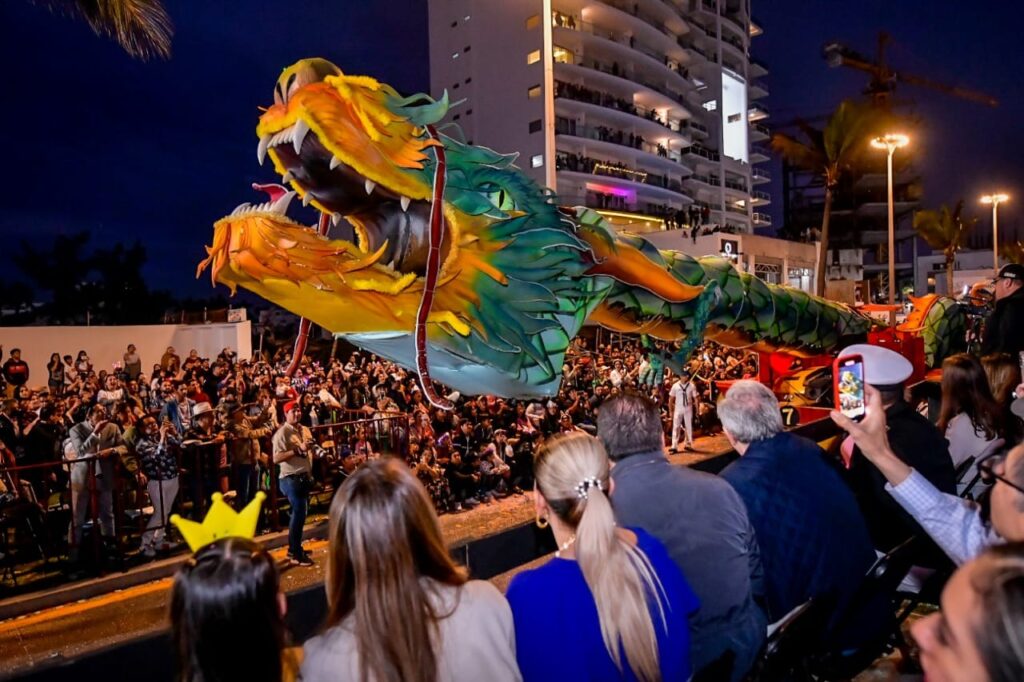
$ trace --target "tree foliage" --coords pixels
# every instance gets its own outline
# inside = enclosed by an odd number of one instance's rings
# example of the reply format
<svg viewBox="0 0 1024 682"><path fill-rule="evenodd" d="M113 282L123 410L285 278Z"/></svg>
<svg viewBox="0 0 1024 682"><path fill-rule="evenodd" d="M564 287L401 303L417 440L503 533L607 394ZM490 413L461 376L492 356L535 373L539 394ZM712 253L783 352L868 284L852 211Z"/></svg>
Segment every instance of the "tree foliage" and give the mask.
<svg viewBox="0 0 1024 682"><path fill-rule="evenodd" d="M165 59L170 59L173 26L169 16L160 0L34 0L56 13L70 16L86 21L97 35L111 38L133 57L145 61L155 57Z"/></svg>
<svg viewBox="0 0 1024 682"><path fill-rule="evenodd" d="M830 117L824 129L819 130L803 122L798 122L800 137L775 132L771 141L772 148L790 163L800 168L820 174L824 180L825 202L821 227L821 255L818 261L816 284L817 295L824 295L832 200L834 191L842 174L859 170L860 163L870 141L883 128L883 115L868 104L845 99Z"/></svg>
<svg viewBox="0 0 1024 682"><path fill-rule="evenodd" d="M916 232L934 249L942 252L945 256L947 284L947 294L953 293L953 273L956 255L965 245L967 234L977 222L977 218L968 218L963 215L964 200L960 199L952 210L945 204L937 210L921 210L914 213L913 226Z"/></svg>

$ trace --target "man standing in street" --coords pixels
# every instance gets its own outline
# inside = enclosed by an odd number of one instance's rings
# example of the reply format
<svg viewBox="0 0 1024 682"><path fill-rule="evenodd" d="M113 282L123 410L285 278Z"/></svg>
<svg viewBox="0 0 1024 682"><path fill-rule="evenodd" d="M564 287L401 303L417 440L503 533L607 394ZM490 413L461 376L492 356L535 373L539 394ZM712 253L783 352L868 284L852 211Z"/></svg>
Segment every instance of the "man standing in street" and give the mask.
<svg viewBox="0 0 1024 682"><path fill-rule="evenodd" d="M698 398L698 394L688 371L684 370L672 386L669 393L670 408L672 415L671 452L675 453L678 449L680 428L685 426L685 441L687 450L693 450L693 409Z"/></svg>
<svg viewBox="0 0 1024 682"><path fill-rule="evenodd" d="M284 405L285 423L281 425L272 438L273 460L280 468L280 488L289 501L291 509L288 538L289 542L288 559L291 565L312 566L313 562L302 546L302 535L308 507L308 497L312 482L309 455L309 439L305 435L299 422L301 417L301 409L297 401L290 401Z"/></svg>
<svg viewBox="0 0 1024 682"><path fill-rule="evenodd" d="M1012 263L1002 267L994 280L995 309L986 321L981 351L981 355L1003 352L1011 354L1016 359L1018 353L1024 349L1024 265Z"/></svg>

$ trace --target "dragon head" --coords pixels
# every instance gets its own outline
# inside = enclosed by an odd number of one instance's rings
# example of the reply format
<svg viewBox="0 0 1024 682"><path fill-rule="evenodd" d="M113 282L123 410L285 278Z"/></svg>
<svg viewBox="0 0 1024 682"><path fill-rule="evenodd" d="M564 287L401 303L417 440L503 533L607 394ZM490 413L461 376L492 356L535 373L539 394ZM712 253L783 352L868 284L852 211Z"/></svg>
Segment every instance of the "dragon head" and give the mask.
<svg viewBox="0 0 1024 682"><path fill-rule="evenodd" d="M404 98L389 86L368 77L347 75L323 59L304 59L284 70L274 89L274 104L264 111L257 126L259 161L268 157L293 194L276 189L269 202L255 206L244 204L214 225L214 241L198 271L210 267L213 281L248 289L372 351L410 367L414 365L412 336L416 315L425 298L432 209L443 214L435 290L429 292L428 357L433 377L463 392L545 396L557 390L563 352L610 283L603 278L583 276L594 263L592 240L612 241L607 227L598 221L582 226L557 207L553 197L513 165L515 157L458 141L434 129L449 109L447 94L437 101L423 94ZM332 219L339 238L327 238L284 215L294 194ZM435 188L434 175L443 156L442 186Z"/></svg>

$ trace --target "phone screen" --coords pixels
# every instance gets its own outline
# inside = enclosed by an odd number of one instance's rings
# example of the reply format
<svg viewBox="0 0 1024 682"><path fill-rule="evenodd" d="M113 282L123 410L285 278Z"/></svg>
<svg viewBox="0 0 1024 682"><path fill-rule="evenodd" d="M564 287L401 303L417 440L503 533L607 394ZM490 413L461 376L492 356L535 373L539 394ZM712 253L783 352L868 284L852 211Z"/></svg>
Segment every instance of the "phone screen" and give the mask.
<svg viewBox="0 0 1024 682"><path fill-rule="evenodd" d="M835 384L835 392L837 403L836 408L848 418L857 419L864 416L865 411L864 369L863 359L859 356L840 358L836 361Z"/></svg>

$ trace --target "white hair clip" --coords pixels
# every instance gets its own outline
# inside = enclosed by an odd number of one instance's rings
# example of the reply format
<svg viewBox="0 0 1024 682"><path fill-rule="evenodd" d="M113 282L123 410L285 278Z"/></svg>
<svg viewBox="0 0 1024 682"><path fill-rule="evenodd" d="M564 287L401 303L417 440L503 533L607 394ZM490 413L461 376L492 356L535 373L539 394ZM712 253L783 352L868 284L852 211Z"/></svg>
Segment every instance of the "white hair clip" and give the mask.
<svg viewBox="0 0 1024 682"><path fill-rule="evenodd" d="M576 494L579 499L587 500L589 497L589 490L593 487L600 489L601 487L600 481L595 477L589 477L584 479L579 483L575 487Z"/></svg>

